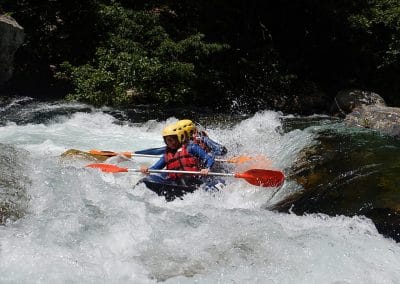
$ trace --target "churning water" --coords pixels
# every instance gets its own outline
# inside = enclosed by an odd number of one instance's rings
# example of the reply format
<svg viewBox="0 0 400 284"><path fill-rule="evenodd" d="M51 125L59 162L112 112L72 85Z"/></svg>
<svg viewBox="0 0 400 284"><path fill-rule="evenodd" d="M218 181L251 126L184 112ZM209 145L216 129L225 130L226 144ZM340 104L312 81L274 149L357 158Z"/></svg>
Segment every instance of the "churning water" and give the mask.
<svg viewBox="0 0 400 284"><path fill-rule="evenodd" d="M371 220L361 217L328 216L317 213L303 216L272 212L264 209L301 187L294 180L287 180L279 191L253 186L239 179L228 179L226 188L216 193L198 191L169 203L141 185L134 186L141 176L134 173L107 174L83 167L90 162L75 158L61 158L60 154L71 148L83 150L96 149L120 151L131 151L162 146L161 131L165 124L184 117L171 117L166 120L151 120L136 123L120 121L104 111L81 105L43 104L24 108L16 108L12 116L6 106L0 110L5 114L0 129L0 206L7 216L5 225L0 227L0 283L153 283L161 281L168 283L400 283L400 244L379 234ZM266 155L274 162L273 167L288 170L302 149L314 143L314 133L297 129L285 133L281 131L280 113L265 111L232 123L207 126L210 137L226 145L232 155ZM120 164L134 168L155 161L143 158Z"/></svg>

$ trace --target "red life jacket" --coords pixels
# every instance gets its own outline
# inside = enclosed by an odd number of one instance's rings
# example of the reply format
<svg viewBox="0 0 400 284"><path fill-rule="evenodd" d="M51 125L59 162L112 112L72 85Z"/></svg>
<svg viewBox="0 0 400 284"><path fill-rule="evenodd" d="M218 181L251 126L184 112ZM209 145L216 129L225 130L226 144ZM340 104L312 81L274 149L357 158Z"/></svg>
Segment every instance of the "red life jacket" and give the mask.
<svg viewBox="0 0 400 284"><path fill-rule="evenodd" d="M165 161L167 170L174 170L195 171L200 171L199 163L198 159L192 155L188 152L186 144L185 144L174 153L168 150L164 156ZM169 173L169 177L173 179L177 179L183 176L183 174Z"/></svg>

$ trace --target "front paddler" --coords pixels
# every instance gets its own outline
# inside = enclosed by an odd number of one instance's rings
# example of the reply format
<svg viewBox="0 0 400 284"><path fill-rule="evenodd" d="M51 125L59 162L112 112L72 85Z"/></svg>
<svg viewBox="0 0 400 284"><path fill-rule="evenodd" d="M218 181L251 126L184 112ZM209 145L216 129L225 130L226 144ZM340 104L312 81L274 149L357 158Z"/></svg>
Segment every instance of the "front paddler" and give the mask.
<svg viewBox="0 0 400 284"><path fill-rule="evenodd" d="M185 134L184 130L175 124L171 124L163 129L162 134L166 145L166 149L163 155L155 164L150 167L150 169L163 169L164 167L169 170L200 171L200 175L207 175L214 163L214 158L206 153L198 144L190 143L191 144L186 143ZM167 177L169 179L177 181L177 183L186 185L191 184L199 184L199 176L177 174L169 173ZM148 174L149 167L142 166L140 169L142 173Z"/></svg>

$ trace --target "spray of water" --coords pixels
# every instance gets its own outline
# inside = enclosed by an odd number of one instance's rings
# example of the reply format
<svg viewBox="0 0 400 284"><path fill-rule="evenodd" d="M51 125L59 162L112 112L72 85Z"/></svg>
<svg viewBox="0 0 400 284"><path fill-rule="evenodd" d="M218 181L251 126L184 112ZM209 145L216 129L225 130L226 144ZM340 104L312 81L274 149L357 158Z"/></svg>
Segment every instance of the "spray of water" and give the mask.
<svg viewBox="0 0 400 284"><path fill-rule="evenodd" d="M77 159L63 159L58 156L68 148L83 149L135 150L162 146L161 131L164 125L178 119L173 117L161 122L151 121L135 124L118 123L113 117L100 112L78 113L71 116L59 117L51 123L18 125L10 123L0 128L0 142L21 150L20 158L24 158L24 167L14 169L30 180L25 184L24 215L17 220L0 227L0 282L7 283L67 282L80 283L153 283L161 281L170 283L400 283L400 247L394 242L379 235L370 219L358 217L331 217L317 214L302 216L277 213L262 209L299 188L295 181L287 181L278 193L248 184L240 180L227 180L227 188L215 193L199 191L169 203L141 185L134 186L141 176L133 173L109 174L82 167L88 162ZM230 127L209 127L209 136L225 144L232 154L265 155L273 161L273 166L286 170L304 147L313 143L313 134L299 130L281 134L280 114L275 112L261 112ZM144 159L125 162L132 168L151 161Z"/></svg>

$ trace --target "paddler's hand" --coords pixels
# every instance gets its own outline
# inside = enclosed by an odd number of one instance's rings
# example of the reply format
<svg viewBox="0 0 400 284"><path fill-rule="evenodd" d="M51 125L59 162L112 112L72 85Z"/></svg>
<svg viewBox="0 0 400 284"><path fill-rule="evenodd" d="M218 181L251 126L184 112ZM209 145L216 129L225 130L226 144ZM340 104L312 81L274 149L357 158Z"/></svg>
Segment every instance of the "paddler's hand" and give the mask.
<svg viewBox="0 0 400 284"><path fill-rule="evenodd" d="M210 170L209 168L203 168L205 169L201 169L200 174L203 175L208 175L208 174Z"/></svg>
<svg viewBox="0 0 400 284"><path fill-rule="evenodd" d="M149 174L149 168L145 166L141 166L140 168L140 172L144 174Z"/></svg>

